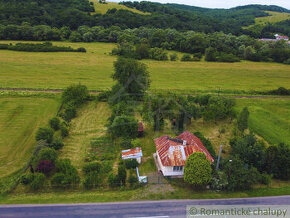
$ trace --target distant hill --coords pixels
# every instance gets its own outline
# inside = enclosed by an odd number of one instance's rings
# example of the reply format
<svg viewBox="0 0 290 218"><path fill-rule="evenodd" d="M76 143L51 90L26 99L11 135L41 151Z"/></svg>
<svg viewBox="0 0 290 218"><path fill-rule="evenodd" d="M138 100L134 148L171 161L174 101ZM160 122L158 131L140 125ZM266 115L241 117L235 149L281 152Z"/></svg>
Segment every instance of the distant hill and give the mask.
<svg viewBox="0 0 290 218"><path fill-rule="evenodd" d="M103 26L107 28L113 26L118 26L123 29L144 27L153 28L160 28L164 29L169 28L185 31L190 30L208 33L220 31L237 35L246 34L254 37L271 36L276 32L288 35L289 31L288 21L281 19L276 22L268 23L258 28L245 28L243 27L254 26L259 18L263 19L269 15L269 11L273 13L289 13L289 10L276 6L250 5L228 9L210 9L178 4L164 4L149 2L129 2L100 4L97 0L58 0L0 0L0 35L1 33L1 25L8 25L15 24L20 25L24 22L31 24L32 26L39 25L47 25L53 27L59 27L67 26L74 30L83 25L92 26Z"/></svg>

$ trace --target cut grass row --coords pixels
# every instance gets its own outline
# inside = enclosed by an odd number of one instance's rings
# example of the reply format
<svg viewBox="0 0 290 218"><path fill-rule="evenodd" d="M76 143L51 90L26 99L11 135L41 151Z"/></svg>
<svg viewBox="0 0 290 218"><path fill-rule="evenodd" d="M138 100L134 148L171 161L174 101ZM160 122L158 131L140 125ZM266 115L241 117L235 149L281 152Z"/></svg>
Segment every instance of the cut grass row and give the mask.
<svg viewBox="0 0 290 218"><path fill-rule="evenodd" d="M117 57L109 55L110 51L117 45L108 43L81 43L55 42L56 45L71 46L75 48L84 47L87 49L88 53L36 53L9 51L0 50L0 88L23 88L46 89L63 89L72 84L81 83L87 86L91 90L105 90L110 88L114 83L110 75L114 72L113 63ZM244 61L239 63L223 63L195 62L178 62L145 60L152 80L151 91L168 91L189 93L200 92L211 92L238 93L249 92L255 89L259 91L276 89L282 86L289 89L290 75L290 66L276 63L257 63Z"/></svg>
<svg viewBox="0 0 290 218"><path fill-rule="evenodd" d="M290 111L290 100L276 99L239 99L237 102L237 107L238 111L241 111L243 107L247 106L249 110L250 114L249 121L249 126L250 130L251 130L257 134L262 137L271 144L285 143L290 145L290 119L289 115Z"/></svg>
<svg viewBox="0 0 290 218"><path fill-rule="evenodd" d="M52 98L30 97L0 97L0 178L7 176L25 166L31 155L35 145L35 132L39 127L47 125L48 119L56 114L59 104L57 100Z"/></svg>

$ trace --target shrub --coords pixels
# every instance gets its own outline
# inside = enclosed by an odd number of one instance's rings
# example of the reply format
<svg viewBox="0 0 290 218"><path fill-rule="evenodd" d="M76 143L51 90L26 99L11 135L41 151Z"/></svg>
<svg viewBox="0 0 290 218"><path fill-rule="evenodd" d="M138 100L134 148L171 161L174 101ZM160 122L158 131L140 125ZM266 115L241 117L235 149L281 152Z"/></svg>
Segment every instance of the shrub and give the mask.
<svg viewBox="0 0 290 218"><path fill-rule="evenodd" d="M129 160L125 160L125 165L126 169L132 169L138 167L139 164L138 163L136 160L137 159L127 159Z"/></svg>
<svg viewBox="0 0 290 218"><path fill-rule="evenodd" d="M71 119L75 118L77 113L76 108L77 107L71 104L67 104L69 105L66 105L65 109L62 115L62 117L65 121L70 122L71 120Z"/></svg>
<svg viewBox="0 0 290 218"><path fill-rule="evenodd" d="M217 56L217 61L220 62L227 62L231 63L236 62L240 62L240 59L234 55L233 54L221 53Z"/></svg>
<svg viewBox="0 0 290 218"><path fill-rule="evenodd" d="M138 123L136 119L132 116L120 115L122 116L116 116L112 124L109 129L109 130L115 138L116 137L133 138L137 138Z"/></svg>
<svg viewBox="0 0 290 218"><path fill-rule="evenodd" d="M102 167L101 163L97 162L92 162L87 164L83 167L83 171L85 174L89 174L91 172L95 172L99 173L100 172Z"/></svg>
<svg viewBox="0 0 290 218"><path fill-rule="evenodd" d="M203 58L202 57L202 53L200 52L192 54L195 55L193 56L199 59Z"/></svg>
<svg viewBox="0 0 290 218"><path fill-rule="evenodd" d="M56 173L56 175L55 173L51 179L51 185L54 187L61 187L63 188L67 186L65 185L69 185L68 183L68 179L67 181L66 176L64 173Z"/></svg>
<svg viewBox="0 0 290 218"><path fill-rule="evenodd" d="M164 61L168 60L168 56L166 51L161 48L152 48L151 50L150 48L150 52L149 57L152 59L160 61Z"/></svg>
<svg viewBox="0 0 290 218"><path fill-rule="evenodd" d="M77 107L84 103L87 99L89 95L87 87L83 85L79 84L77 85L72 85L65 89L63 93L62 94L62 102L65 104L69 104Z"/></svg>
<svg viewBox="0 0 290 218"><path fill-rule="evenodd" d="M108 101L110 96L111 96L111 91L106 91L99 93L97 97L97 100L101 102L107 102Z"/></svg>
<svg viewBox="0 0 290 218"><path fill-rule="evenodd" d="M181 59L181 61L186 62L193 61L193 60L190 54L184 54Z"/></svg>
<svg viewBox="0 0 290 218"><path fill-rule="evenodd" d="M38 190L43 187L45 180L45 175L42 173L36 173L35 172L34 177L33 181L30 184L31 189L34 190Z"/></svg>
<svg viewBox="0 0 290 218"><path fill-rule="evenodd" d="M197 186L202 186L207 185L211 180L211 176L212 170L209 159L207 161L205 154L200 152L196 152L189 156L189 157L186 161L186 163L184 171L184 181L190 184Z"/></svg>
<svg viewBox="0 0 290 218"><path fill-rule="evenodd" d="M63 141L61 137L58 137L54 138L53 142L48 146L52 148L56 150L57 150L61 149L64 145Z"/></svg>
<svg viewBox="0 0 290 218"><path fill-rule="evenodd" d="M126 185L126 181L127 173L124 165L119 165L118 170L118 177L120 184L120 185L124 186Z"/></svg>
<svg viewBox="0 0 290 218"><path fill-rule="evenodd" d="M34 178L34 174L25 174L21 176L20 181L21 184L26 185L30 184L33 180Z"/></svg>
<svg viewBox="0 0 290 218"><path fill-rule="evenodd" d="M71 163L72 162L68 159L59 159L61 160L57 160L55 166L56 166L56 170L58 173L62 173L65 175L65 179L64 182L68 185L77 184L80 182L80 178L76 169Z"/></svg>
<svg viewBox="0 0 290 218"><path fill-rule="evenodd" d="M89 173L85 176L83 184L86 189L90 189L95 188L99 185L101 181L100 182L100 177L99 177L97 172L91 172Z"/></svg>
<svg viewBox="0 0 290 218"><path fill-rule="evenodd" d="M39 128L36 133L36 139L37 141L41 140L45 140L47 143L51 143L53 139L53 134L54 134L52 129L50 128Z"/></svg>
<svg viewBox="0 0 290 218"><path fill-rule="evenodd" d="M53 170L55 166L54 167L54 163L50 160L42 160L40 161L39 161L36 171L42 173L47 174L52 170Z"/></svg>
<svg viewBox="0 0 290 218"><path fill-rule="evenodd" d="M81 52L86 53L86 49L82 47L81 47L76 50L79 52Z"/></svg>
<svg viewBox="0 0 290 218"><path fill-rule="evenodd" d="M68 136L69 134L69 130L67 126L66 125L62 123L61 128L60 126L61 135L63 138Z"/></svg>
<svg viewBox="0 0 290 218"><path fill-rule="evenodd" d="M211 62L211 61L215 61L217 60L217 56L218 56L217 52L215 48L209 47L211 48L207 48L205 51L205 60Z"/></svg>
<svg viewBox="0 0 290 218"><path fill-rule="evenodd" d="M113 162L111 161L102 161L102 165L103 165L101 172L106 174L112 171Z"/></svg>
<svg viewBox="0 0 290 218"><path fill-rule="evenodd" d="M121 142L120 143L121 147L127 149L128 149L132 148L132 143L131 139L126 138L122 138Z"/></svg>
<svg viewBox="0 0 290 218"><path fill-rule="evenodd" d="M128 180L131 187L137 184L138 182L138 178L132 174L130 174L129 179L130 180Z"/></svg>
<svg viewBox="0 0 290 218"><path fill-rule="evenodd" d="M57 117L53 117L55 118L52 118L49 122L50 127L55 130L58 130L60 127L60 119Z"/></svg>
<svg viewBox="0 0 290 218"><path fill-rule="evenodd" d="M170 55L170 60L173 61L177 61L178 59L178 55L175 53L174 53Z"/></svg>
<svg viewBox="0 0 290 218"><path fill-rule="evenodd" d="M271 181L272 177L273 176L266 173L262 173L260 176L260 181L262 184L269 185Z"/></svg>
<svg viewBox="0 0 290 218"><path fill-rule="evenodd" d="M284 60L284 64L286 64L290 65L290 58L285 61Z"/></svg>
<svg viewBox="0 0 290 218"><path fill-rule="evenodd" d="M112 173L108 176L108 182L110 187L116 187L120 186L120 182L118 176L117 176Z"/></svg>
<svg viewBox="0 0 290 218"><path fill-rule="evenodd" d="M57 157L57 151L56 153L55 149L51 148L45 148L41 150L38 155L38 160L40 161L47 160L45 161L50 161L54 163L56 161Z"/></svg>

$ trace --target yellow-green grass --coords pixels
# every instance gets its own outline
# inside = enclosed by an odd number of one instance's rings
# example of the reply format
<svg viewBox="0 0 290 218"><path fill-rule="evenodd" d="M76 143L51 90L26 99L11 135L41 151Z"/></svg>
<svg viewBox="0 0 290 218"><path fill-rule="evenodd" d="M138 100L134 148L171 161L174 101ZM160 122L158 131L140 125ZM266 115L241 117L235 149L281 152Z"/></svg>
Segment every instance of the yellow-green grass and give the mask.
<svg viewBox="0 0 290 218"><path fill-rule="evenodd" d="M146 15L150 14L151 13L146 13L136 9L127 7L127 6L114 2L106 2L106 4L99 3L99 1L97 0L91 0L89 1L94 3L95 12L93 14L97 13L100 14L105 14L108 10L116 8L117 10L124 9L122 10L127 10L131 11L135 13Z"/></svg>
<svg viewBox="0 0 290 218"><path fill-rule="evenodd" d="M15 193L0 197L0 204L37 204L60 203L82 203L127 201L146 200L182 199L208 199L231 198L256 197L267 196L290 195L290 188L289 183L277 187L266 187L256 188L252 190L240 192L224 192L202 191L196 191L191 188L179 187L174 186L170 191L163 188L159 188L154 185L149 185L146 187L133 190L124 190L106 191L102 190L90 191L77 191L73 192L69 191L44 193L40 191L36 193Z"/></svg>
<svg viewBox="0 0 290 218"><path fill-rule="evenodd" d="M82 43L54 42L55 45L70 46L75 48L84 47L87 49L88 53L67 53L63 52L55 53L41 53L12 51L0 50L0 87L5 88L29 88L52 89L65 89L69 84L80 83L88 86L89 90L105 90L110 88L114 83L110 75L114 72L113 65L117 57L109 55L110 51L117 45L108 43ZM238 92L256 90L271 90L282 86L289 89L290 77L290 66L276 63L259 63L243 61L239 63L223 63L195 62L175 62L165 61L143 60L148 66L152 82L151 85L151 91L178 91L188 93L200 91L209 91ZM8 43L12 41L1 41L1 43Z"/></svg>
<svg viewBox="0 0 290 218"><path fill-rule="evenodd" d="M80 172L84 164L84 160L87 153L90 148L90 142L92 138L96 138L101 136L106 133L106 129L105 125L110 114L110 110L108 104L104 103L89 102L87 105L85 105L78 111L77 118L73 119L71 123L70 135L64 141L65 146L61 150L59 156L61 158L69 158L72 162L72 163L78 170Z"/></svg>
<svg viewBox="0 0 290 218"><path fill-rule="evenodd" d="M0 97L0 178L7 176L13 173L26 165L31 156L36 143L35 140L35 133L38 128L48 124L48 120L56 114L59 103L58 101L52 98L22 97Z"/></svg>
<svg viewBox="0 0 290 218"><path fill-rule="evenodd" d="M238 111L241 111L243 107L247 106L249 110L250 114L249 121L249 129L257 134L262 137L271 144L285 143L290 145L290 101L281 99L238 99L237 102L237 107Z"/></svg>
<svg viewBox="0 0 290 218"><path fill-rule="evenodd" d="M245 27L245 29L254 28L252 27L259 26L263 26L269 23L275 23L290 19L290 13L275 12L271 11L265 11L269 14L268 16L255 18L255 24Z"/></svg>

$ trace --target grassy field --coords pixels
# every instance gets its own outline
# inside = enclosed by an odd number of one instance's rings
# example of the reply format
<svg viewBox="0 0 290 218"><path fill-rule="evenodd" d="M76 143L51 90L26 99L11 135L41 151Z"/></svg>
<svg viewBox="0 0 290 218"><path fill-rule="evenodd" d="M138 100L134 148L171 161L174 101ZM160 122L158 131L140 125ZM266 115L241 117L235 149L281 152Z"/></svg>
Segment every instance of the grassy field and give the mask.
<svg viewBox="0 0 290 218"><path fill-rule="evenodd" d="M84 47L87 49L88 53L41 53L8 51L0 50L0 88L29 88L52 89L63 89L69 85L75 83L81 83L88 86L89 90L105 90L110 88L113 83L111 76L113 72L113 63L117 58L109 55L110 52L115 45L107 43L81 43L55 42L56 45L72 46L73 48ZM189 93L200 91L216 91L237 93L245 91L248 92L252 90L268 90L275 89L281 86L289 88L290 76L290 66L276 63L257 63L251 62L229 63L189 62L162 62L150 60L142 61L147 64L150 72L152 82L151 86L151 90L164 91L177 91ZM8 41L1 41L1 43L8 43Z"/></svg>
<svg viewBox="0 0 290 218"><path fill-rule="evenodd" d="M258 25L263 26L269 23L275 23L290 19L290 13L275 12L271 11L265 11L270 15L268 16L255 18L255 24L249 26L244 28L247 29L252 28Z"/></svg>
<svg viewBox="0 0 290 218"><path fill-rule="evenodd" d="M91 0L89 1L94 3L95 12L94 13L104 14L109 10L115 8L118 10L120 10L120 9L132 11L132 12L146 15L151 13L145 13L136 9L130 8L124 5L119 4L114 2L105 2L108 4L103 4L99 3L99 0Z"/></svg>
<svg viewBox="0 0 290 218"><path fill-rule="evenodd" d="M41 126L45 126L47 123L49 118L53 116L56 112L59 104L56 100L51 98L23 97L0 97L0 178L4 177L22 168L28 161L35 145L35 131Z"/></svg>
<svg viewBox="0 0 290 218"><path fill-rule="evenodd" d="M78 111L78 117L72 121L71 125L70 134L64 141L65 145L60 152L60 158L69 158L74 166L76 166L80 172L84 163L84 159L87 152L90 146L90 140L94 137L98 137L103 135L106 133L106 129L105 125L110 114L110 110L108 105L104 103L90 102Z"/></svg>
<svg viewBox="0 0 290 218"><path fill-rule="evenodd" d="M290 100L274 99L238 99L237 102L237 107L240 112L243 107L247 106L250 112L249 123L249 128L257 134L264 138L267 141L272 144L276 144L282 142L286 143L290 146L290 116L289 118L290 110Z"/></svg>

